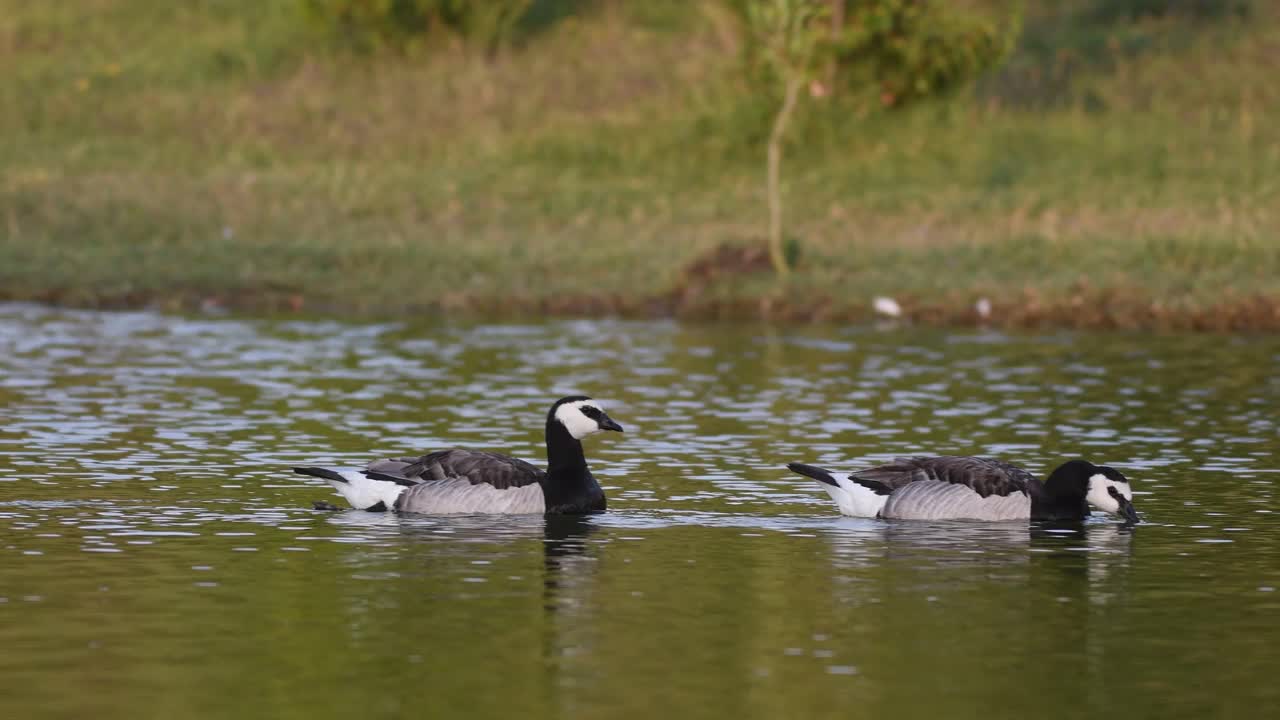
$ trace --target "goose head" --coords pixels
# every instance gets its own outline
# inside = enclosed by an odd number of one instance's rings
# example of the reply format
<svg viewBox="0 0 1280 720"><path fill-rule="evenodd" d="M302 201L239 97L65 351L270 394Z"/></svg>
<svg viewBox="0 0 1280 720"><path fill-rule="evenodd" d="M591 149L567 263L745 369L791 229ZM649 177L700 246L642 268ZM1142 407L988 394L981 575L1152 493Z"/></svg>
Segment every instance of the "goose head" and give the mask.
<svg viewBox="0 0 1280 720"><path fill-rule="evenodd" d="M571 437L578 440L600 431L610 431L623 432L622 426L609 417L596 401L587 396L578 395L561 398L551 408L549 421L557 422L564 427Z"/></svg>
<svg viewBox="0 0 1280 720"><path fill-rule="evenodd" d="M1062 465L1051 474L1046 484L1055 483L1061 485L1069 485L1077 492L1083 493L1085 501L1091 506L1101 511L1120 516L1129 522L1138 522L1139 517L1132 503L1132 489L1126 477L1118 471L1108 466L1098 466L1084 460L1072 460Z"/></svg>
<svg viewBox="0 0 1280 720"><path fill-rule="evenodd" d="M1132 489L1126 477L1115 469L1107 466L1095 466L1095 472L1090 475L1086 499L1089 504L1102 511L1118 515L1130 522L1137 522L1139 518L1132 503Z"/></svg>

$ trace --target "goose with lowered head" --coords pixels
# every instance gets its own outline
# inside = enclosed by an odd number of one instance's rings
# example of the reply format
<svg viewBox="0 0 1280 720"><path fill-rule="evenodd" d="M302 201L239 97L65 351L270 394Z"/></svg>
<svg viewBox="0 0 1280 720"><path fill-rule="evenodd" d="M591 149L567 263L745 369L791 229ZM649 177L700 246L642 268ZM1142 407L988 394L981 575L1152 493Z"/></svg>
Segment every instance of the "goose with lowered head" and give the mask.
<svg viewBox="0 0 1280 720"><path fill-rule="evenodd" d="M843 514L858 517L936 520L957 519L980 520L1082 520L1090 514L1090 506L1133 522L1139 519L1132 503L1132 490L1126 477L1112 467L1095 465L1082 459L1068 461L1055 469L1043 483L1024 468L998 460L976 456L903 457L886 464L857 470L843 478L819 467L798 463L787 465L792 471L819 481Z"/></svg>

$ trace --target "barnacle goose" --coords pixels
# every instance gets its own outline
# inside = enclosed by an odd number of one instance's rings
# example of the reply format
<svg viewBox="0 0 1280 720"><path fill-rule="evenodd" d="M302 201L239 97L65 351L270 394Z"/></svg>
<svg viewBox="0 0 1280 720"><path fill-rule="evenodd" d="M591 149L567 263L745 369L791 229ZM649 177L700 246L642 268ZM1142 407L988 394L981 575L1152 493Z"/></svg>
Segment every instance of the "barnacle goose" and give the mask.
<svg viewBox="0 0 1280 720"><path fill-rule="evenodd" d="M955 519L986 520L1080 520L1090 515L1089 505L1134 523L1139 519L1132 503L1132 491L1126 478L1114 468L1074 459L1056 468L1043 483L1025 469L991 458L942 456L938 457L903 457L884 465L858 470L841 479L823 468L797 463L787 465L792 471L820 481L843 514L858 517L934 520Z"/></svg>
<svg viewBox="0 0 1280 720"><path fill-rule="evenodd" d="M592 398L575 394L556 401L547 416L545 434L548 463L547 471L516 458L496 453L459 449L436 451L417 458L376 460L363 469L334 469L319 467L294 467L294 472L327 480L354 508L377 511L389 510L433 514L490 513L513 514L575 514L606 510L605 494L588 468L580 440L601 430L623 431Z"/></svg>

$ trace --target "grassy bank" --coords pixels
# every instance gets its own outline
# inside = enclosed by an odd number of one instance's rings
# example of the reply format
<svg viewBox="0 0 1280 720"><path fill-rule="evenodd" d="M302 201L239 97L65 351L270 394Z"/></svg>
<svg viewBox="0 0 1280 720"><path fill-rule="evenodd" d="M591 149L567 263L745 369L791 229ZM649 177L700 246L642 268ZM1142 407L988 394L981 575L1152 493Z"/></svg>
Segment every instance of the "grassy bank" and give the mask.
<svg viewBox="0 0 1280 720"><path fill-rule="evenodd" d="M801 248L797 273L780 286L753 251L763 239L762 146L769 108L752 99L738 79L736 37L713 13L612 10L569 21L489 63L455 49L425 57L343 54L299 24L289 3L118 1L55 3L0 2L0 244L0 296L72 303L307 307L351 313L447 311L510 314L606 312L841 320L867 317L873 295L892 295L923 321L968 322L977 297L993 301L996 323L1280 329L1280 127L1269 120L1280 107L1280 87L1272 81L1280 45L1280 16L1261 2L1246 21L1145 20L1105 35L1030 18L1024 44L1007 69L972 95L939 105L888 112L854 98L806 104L785 165L788 223Z"/></svg>

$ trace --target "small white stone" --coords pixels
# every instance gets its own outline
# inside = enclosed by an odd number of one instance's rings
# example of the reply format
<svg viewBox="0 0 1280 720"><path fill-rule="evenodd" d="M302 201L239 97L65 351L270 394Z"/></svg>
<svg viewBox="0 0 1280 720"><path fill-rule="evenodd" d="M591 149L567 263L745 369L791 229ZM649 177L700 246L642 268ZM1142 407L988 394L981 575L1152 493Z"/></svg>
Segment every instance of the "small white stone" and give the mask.
<svg viewBox="0 0 1280 720"><path fill-rule="evenodd" d="M892 298L883 296L878 296L873 299L873 309L877 314L892 318L897 318L901 316L902 310L898 302Z"/></svg>

